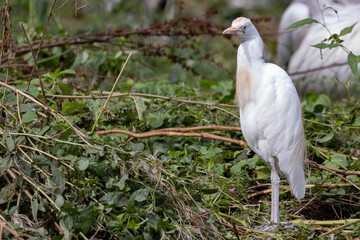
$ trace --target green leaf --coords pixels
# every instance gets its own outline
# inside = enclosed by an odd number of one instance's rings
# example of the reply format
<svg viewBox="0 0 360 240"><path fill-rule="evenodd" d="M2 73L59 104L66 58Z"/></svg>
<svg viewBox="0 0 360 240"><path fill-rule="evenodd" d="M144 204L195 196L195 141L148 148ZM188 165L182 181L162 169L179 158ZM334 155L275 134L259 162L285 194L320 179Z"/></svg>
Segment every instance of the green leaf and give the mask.
<svg viewBox="0 0 360 240"><path fill-rule="evenodd" d="M65 201L63 196L61 195L56 195L56 197L55 204L59 207L61 207L64 203Z"/></svg>
<svg viewBox="0 0 360 240"><path fill-rule="evenodd" d="M242 174L241 170L244 165L245 167L246 163L247 165L246 160L241 160L243 161L240 161L232 166L230 169L230 173L234 175L238 175Z"/></svg>
<svg viewBox="0 0 360 240"><path fill-rule="evenodd" d="M357 23L353 24L352 26L344 28L345 29L342 29L339 36L343 36L350 33L353 29L353 28Z"/></svg>
<svg viewBox="0 0 360 240"><path fill-rule="evenodd" d="M360 169L360 159L357 160L353 163L349 169L350 170L356 170Z"/></svg>
<svg viewBox="0 0 360 240"><path fill-rule="evenodd" d="M255 170L256 174L256 178L259 179L269 179L269 177L271 173L271 171L269 167L265 166L257 166Z"/></svg>
<svg viewBox="0 0 360 240"><path fill-rule="evenodd" d="M129 199L130 202L136 201L138 202L142 202L146 200L148 195L149 195L149 191L146 189L139 189L135 191L131 194L131 195Z"/></svg>
<svg viewBox="0 0 360 240"><path fill-rule="evenodd" d="M54 164L51 165L51 170L53 175L53 179L55 183L60 189L61 190L63 190L65 186L65 179L63 175L63 173L61 173L58 167Z"/></svg>
<svg viewBox="0 0 360 240"><path fill-rule="evenodd" d="M15 147L15 143L11 136L12 135L6 134L4 137L6 141L6 145L9 151L9 152L13 151Z"/></svg>
<svg viewBox="0 0 360 240"><path fill-rule="evenodd" d="M358 57L356 56L351 52L348 56L348 62L352 72L357 79L358 77L359 79L360 75L358 71Z"/></svg>
<svg viewBox="0 0 360 240"><path fill-rule="evenodd" d="M31 208L33 217L36 222L38 221L37 219L37 215L39 207L39 204L36 198L32 198L31 201Z"/></svg>
<svg viewBox="0 0 360 240"><path fill-rule="evenodd" d="M66 216L61 217L59 222L60 222L61 229L64 231L64 238L62 239L71 239L71 231L73 227L74 223L74 218L68 215L64 215Z"/></svg>
<svg viewBox="0 0 360 240"><path fill-rule="evenodd" d="M68 70L61 71L59 74L59 75L64 74L69 74L76 75L76 74L75 70L71 69L66 69Z"/></svg>
<svg viewBox="0 0 360 240"><path fill-rule="evenodd" d="M11 201L12 198L15 194L16 185L13 183L1 188L0 195L0 204L3 204L9 202L7 201Z"/></svg>
<svg viewBox="0 0 360 240"><path fill-rule="evenodd" d="M324 143L330 141L334 136L334 132L331 132L322 138L317 140L317 142L322 143Z"/></svg>
<svg viewBox="0 0 360 240"><path fill-rule="evenodd" d="M332 44L322 43L318 43L320 44L310 45L313 47L321 49L330 48L330 49L336 47L340 46L340 44Z"/></svg>
<svg viewBox="0 0 360 240"><path fill-rule="evenodd" d="M288 27L284 30L286 30L299 27L305 25L315 23L320 23L317 20L309 18L307 18L296 22L292 24Z"/></svg>
<svg viewBox="0 0 360 240"><path fill-rule="evenodd" d="M208 159L217 155L221 153L223 150L219 148L208 149L205 147L201 147L200 151L204 158Z"/></svg>
<svg viewBox="0 0 360 240"><path fill-rule="evenodd" d="M335 155L331 155L332 161L337 164L337 165L343 169L347 169L348 165L349 167L349 162L346 156L337 155L333 154Z"/></svg>
<svg viewBox="0 0 360 240"><path fill-rule="evenodd" d="M132 149L132 151L137 152L143 151L145 146L143 143L132 143L131 141L130 145Z"/></svg>
<svg viewBox="0 0 360 240"><path fill-rule="evenodd" d="M87 105L89 109L93 114L92 116L95 121L96 117L100 112L100 111L106 100L98 99L94 100L87 100Z"/></svg>
<svg viewBox="0 0 360 240"><path fill-rule="evenodd" d="M135 231L141 226L133 220L131 220L127 225L127 227L134 231Z"/></svg>
<svg viewBox="0 0 360 240"><path fill-rule="evenodd" d="M151 127L156 128L157 128L163 125L164 120L168 118L168 114L164 114L157 112L155 113L151 113L146 116L147 121Z"/></svg>
<svg viewBox="0 0 360 240"><path fill-rule="evenodd" d="M72 113L76 111L76 110L80 110L86 107L86 104L83 104L75 102L63 102L62 105L62 109L61 113L65 115L66 114Z"/></svg>
<svg viewBox="0 0 360 240"><path fill-rule="evenodd" d="M30 111L26 112L26 113L22 115L22 122L25 123L30 123L34 121L37 116L36 112L34 111Z"/></svg>
<svg viewBox="0 0 360 240"><path fill-rule="evenodd" d="M133 97L138 115L139 120L142 121L144 119L143 114L145 111L147 107L145 103L144 102L144 98L138 97Z"/></svg>
<svg viewBox="0 0 360 240"><path fill-rule="evenodd" d="M124 190L126 182L127 178L128 180L128 176L127 174L123 174L120 180L118 185L120 190Z"/></svg>
<svg viewBox="0 0 360 240"><path fill-rule="evenodd" d="M68 95L70 95L70 89L69 85L65 83L60 82L58 83L57 84L63 93L63 94Z"/></svg>
<svg viewBox="0 0 360 240"><path fill-rule="evenodd" d="M87 159L83 159L78 162L79 168L79 170L83 171L87 169L89 165L89 160Z"/></svg>
<svg viewBox="0 0 360 240"><path fill-rule="evenodd" d="M12 166L13 166L13 159L9 156L11 155L8 155L2 159L0 163L0 172L2 172L8 169Z"/></svg>

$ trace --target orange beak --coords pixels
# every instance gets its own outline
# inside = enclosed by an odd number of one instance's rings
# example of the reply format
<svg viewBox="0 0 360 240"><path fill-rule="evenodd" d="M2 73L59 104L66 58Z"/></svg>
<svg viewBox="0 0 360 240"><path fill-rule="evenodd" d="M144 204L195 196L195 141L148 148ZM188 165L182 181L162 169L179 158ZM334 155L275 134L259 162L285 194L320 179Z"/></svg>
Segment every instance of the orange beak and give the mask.
<svg viewBox="0 0 360 240"><path fill-rule="evenodd" d="M230 28L225 29L222 34L227 35L232 35L239 31L239 29L232 27L228 27Z"/></svg>

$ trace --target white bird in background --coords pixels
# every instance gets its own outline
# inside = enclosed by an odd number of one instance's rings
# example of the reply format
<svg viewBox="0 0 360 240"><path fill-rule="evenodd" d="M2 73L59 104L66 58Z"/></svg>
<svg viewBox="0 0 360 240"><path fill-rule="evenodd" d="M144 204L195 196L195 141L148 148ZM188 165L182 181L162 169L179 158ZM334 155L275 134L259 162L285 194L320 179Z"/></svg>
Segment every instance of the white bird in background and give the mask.
<svg viewBox="0 0 360 240"><path fill-rule="evenodd" d="M301 199L305 193L305 178L303 170L303 164L306 146L302 119L301 106L297 93L291 79L284 70L276 65L269 63L265 63L263 59L263 52L264 44L257 30L250 20L246 18L241 17L234 20L231 26L224 31L223 34L231 34L237 37L241 42L237 54L236 96L239 104L240 112L240 121L243 134L247 143L255 153L259 155L271 169L271 185L272 193L271 222L275 224L275 227L280 224L279 217L279 190L280 182L279 173L286 176L293 194L297 199ZM259 229L267 231L274 229L274 226L264 226Z"/></svg>
<svg viewBox="0 0 360 240"><path fill-rule="evenodd" d="M334 79L337 79L343 83L350 79L351 90L355 92L359 90L359 84L356 85L353 75L347 61L348 54L341 47L330 49L323 49L320 54L320 50L311 46L317 44L331 36L324 27L318 24L312 24L289 30L284 30L294 22L308 18L312 18L317 20L323 22L320 10L324 5L333 9L327 9L324 13L324 18L326 23L332 34L336 33L339 34L341 30L354 24L360 21L360 0L345 0L341 1L331 0L319 0L319 6L315 0L294 0L284 12L280 22L277 46L277 56L279 65L285 69L292 77L300 95L304 95L307 92L327 93L334 98L342 97L346 95L346 89ZM360 38L360 24L356 24L351 33L340 38L345 41L341 43L356 55L360 55L360 46L358 42ZM334 9L338 12L336 13L332 10Z"/></svg>

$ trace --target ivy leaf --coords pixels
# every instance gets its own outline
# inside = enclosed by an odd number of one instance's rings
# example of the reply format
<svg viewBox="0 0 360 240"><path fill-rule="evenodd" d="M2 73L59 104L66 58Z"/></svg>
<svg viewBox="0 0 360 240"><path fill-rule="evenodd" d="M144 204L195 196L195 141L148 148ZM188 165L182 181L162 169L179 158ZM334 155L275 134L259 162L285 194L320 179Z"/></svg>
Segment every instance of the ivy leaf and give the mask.
<svg viewBox="0 0 360 240"><path fill-rule="evenodd" d="M39 207L39 204L36 198L33 198L31 201L31 208L33 217L36 222L38 221L37 216L38 211Z"/></svg>
<svg viewBox="0 0 360 240"><path fill-rule="evenodd" d="M34 121L37 115L35 111L30 111L26 112L23 116L22 114L22 122L25 123L30 123Z"/></svg>
<svg viewBox="0 0 360 240"><path fill-rule="evenodd" d="M2 159L0 163L0 172L2 172L8 169L13 165L13 161L11 157L9 156L11 155L8 155Z"/></svg>
<svg viewBox="0 0 360 240"><path fill-rule="evenodd" d="M13 183L1 188L0 193L0 204L3 204L8 202L11 201L11 200L15 194L15 191L16 185Z"/></svg>
<svg viewBox="0 0 360 240"><path fill-rule="evenodd" d="M133 97L138 115L140 121L142 121L144 119L143 114L145 112L146 108L146 104L144 102L144 98L138 97Z"/></svg>
<svg viewBox="0 0 360 240"><path fill-rule="evenodd" d="M78 162L79 166L79 170L83 171L87 169L89 165L89 160L87 159L83 159Z"/></svg>
<svg viewBox="0 0 360 240"><path fill-rule="evenodd" d="M307 18L296 22L292 24L284 30L288 30L290 29L299 27L305 25L315 23L320 23L317 20L309 18Z"/></svg>
<svg viewBox="0 0 360 240"><path fill-rule="evenodd" d="M59 169L56 165L52 164L51 166L51 170L53 175L53 179L55 183L60 189L61 190L63 190L65 187L65 180L63 174L64 173L61 173Z"/></svg>
<svg viewBox="0 0 360 240"><path fill-rule="evenodd" d="M320 44L310 45L313 47L321 49L330 48L330 49L336 47L340 46L340 44L332 44L322 43L318 43Z"/></svg>
<svg viewBox="0 0 360 240"><path fill-rule="evenodd" d="M154 128L157 128L163 125L164 120L168 118L168 114L164 114L157 112L155 113L151 113L146 116L147 120L150 126Z"/></svg>
<svg viewBox="0 0 360 240"><path fill-rule="evenodd" d="M63 102L62 107L62 109L61 113L65 115L66 114L72 113L76 111L76 110L80 110L86 107L86 104L83 104L75 102Z"/></svg>
<svg viewBox="0 0 360 240"><path fill-rule="evenodd" d="M357 23L353 24L352 26L344 28L345 29L342 29L339 36L343 36L350 33L353 29L353 28Z"/></svg>
<svg viewBox="0 0 360 240"><path fill-rule="evenodd" d="M334 136L334 132L331 132L322 138L317 140L317 142L322 143L324 143L330 141Z"/></svg>
<svg viewBox="0 0 360 240"><path fill-rule="evenodd" d="M69 85L65 83L60 82L58 83L57 84L63 93L63 94L68 95L70 95L70 89Z"/></svg>
<svg viewBox="0 0 360 240"><path fill-rule="evenodd" d="M67 69L65 70L60 72L59 75L62 74L69 74L76 75L76 74L75 70L71 69Z"/></svg>
<svg viewBox="0 0 360 240"><path fill-rule="evenodd" d="M6 134L5 138L7 147L10 152L14 150L15 146L15 143L11 136L8 134Z"/></svg>
<svg viewBox="0 0 360 240"><path fill-rule="evenodd" d="M138 201L136 202L141 202L145 201L149 193L150 192L146 189L139 189L135 191L131 194L131 195L129 199L129 202Z"/></svg>
<svg viewBox="0 0 360 240"><path fill-rule="evenodd" d="M356 56L351 52L348 56L348 62L352 72L357 79L359 79L360 77L360 75L358 71L358 60L359 60L357 56Z"/></svg>

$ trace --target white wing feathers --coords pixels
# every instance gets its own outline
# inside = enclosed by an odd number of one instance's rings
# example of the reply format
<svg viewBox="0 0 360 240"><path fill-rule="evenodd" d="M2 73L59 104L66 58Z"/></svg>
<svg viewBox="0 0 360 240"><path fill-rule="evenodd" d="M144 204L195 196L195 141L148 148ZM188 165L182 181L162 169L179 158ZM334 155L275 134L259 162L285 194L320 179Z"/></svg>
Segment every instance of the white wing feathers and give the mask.
<svg viewBox="0 0 360 240"><path fill-rule="evenodd" d="M266 162L270 158L275 159L275 164L279 172L285 175L289 183L294 196L299 199L303 197L305 193L305 178L303 170L303 164L306 147L301 112L301 106L295 88L286 72L274 64L265 64L264 72L267 72L266 80L262 83L266 85L263 92L256 105L262 108L258 112L257 120L259 129L261 129L260 138L266 140L265 146L269 148L265 151L267 156L262 156ZM264 153L264 143L259 151Z"/></svg>

